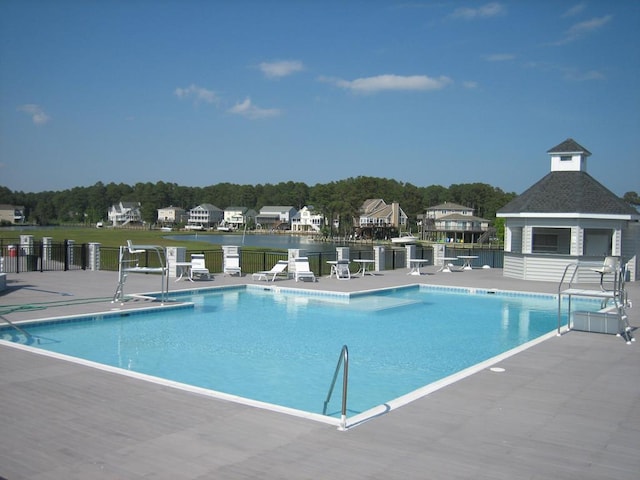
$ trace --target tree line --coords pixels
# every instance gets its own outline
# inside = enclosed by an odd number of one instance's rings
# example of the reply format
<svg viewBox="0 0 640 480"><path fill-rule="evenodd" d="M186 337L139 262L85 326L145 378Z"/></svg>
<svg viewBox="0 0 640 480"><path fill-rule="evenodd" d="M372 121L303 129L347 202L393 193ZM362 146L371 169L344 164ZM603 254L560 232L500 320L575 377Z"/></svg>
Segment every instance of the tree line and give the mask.
<svg viewBox="0 0 640 480"><path fill-rule="evenodd" d="M517 195L483 183L455 184L445 187L438 185L420 187L390 179L364 176L358 176L328 183L309 186L302 182L291 181L274 184L242 185L229 183L223 183L202 187L189 187L161 181L156 183L148 182L131 185L99 182L89 187L75 187L67 190L30 193L13 191L0 185L0 204L24 205L27 222L42 225L69 223L82 223L91 224L106 219L109 207L123 201L140 202L143 220L152 224L157 221L157 209L172 206L188 210L200 204L209 203L223 209L233 206L245 207L259 211L261 207L268 205L292 206L298 209L311 205L329 219L357 217L360 206L368 198L381 198L387 203L398 202L412 224L428 208L448 201L474 209L475 215L493 221L497 210L513 199Z"/></svg>

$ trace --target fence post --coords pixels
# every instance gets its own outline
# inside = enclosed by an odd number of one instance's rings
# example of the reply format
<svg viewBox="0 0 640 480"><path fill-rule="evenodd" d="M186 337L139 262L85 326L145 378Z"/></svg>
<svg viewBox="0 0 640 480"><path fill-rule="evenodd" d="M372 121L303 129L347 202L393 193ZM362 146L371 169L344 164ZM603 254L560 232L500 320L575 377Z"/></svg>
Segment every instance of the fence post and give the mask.
<svg viewBox="0 0 640 480"><path fill-rule="evenodd" d="M64 267L64 271L68 271L69 269L69 254L68 241L66 238L63 242L63 249Z"/></svg>

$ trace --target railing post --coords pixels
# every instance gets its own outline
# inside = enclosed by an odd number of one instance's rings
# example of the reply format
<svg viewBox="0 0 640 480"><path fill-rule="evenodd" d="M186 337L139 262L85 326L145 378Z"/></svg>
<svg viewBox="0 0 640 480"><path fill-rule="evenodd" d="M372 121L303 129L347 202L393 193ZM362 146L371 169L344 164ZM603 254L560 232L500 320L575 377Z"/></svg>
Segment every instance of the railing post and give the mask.
<svg viewBox="0 0 640 480"><path fill-rule="evenodd" d="M342 356L344 364L343 379L343 387L342 404L341 419L340 423L339 430L343 431L346 430L346 422L347 400L348 378L348 349L346 345L344 345L342 351Z"/></svg>
<svg viewBox="0 0 640 480"><path fill-rule="evenodd" d="M69 269L69 256L68 241L66 238L63 242L63 249L64 267L64 271L68 271Z"/></svg>

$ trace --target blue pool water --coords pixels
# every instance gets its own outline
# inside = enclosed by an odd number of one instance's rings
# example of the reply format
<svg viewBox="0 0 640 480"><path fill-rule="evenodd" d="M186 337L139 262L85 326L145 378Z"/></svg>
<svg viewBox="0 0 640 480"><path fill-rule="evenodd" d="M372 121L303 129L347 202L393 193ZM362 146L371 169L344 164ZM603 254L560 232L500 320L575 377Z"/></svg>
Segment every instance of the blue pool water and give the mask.
<svg viewBox="0 0 640 480"><path fill-rule="evenodd" d="M557 300L550 296L476 293L451 289L414 287L389 290L370 295L344 296L313 293L297 294L267 289L237 288L175 295L178 299L194 303L191 307L125 315L109 315L23 326L37 341L32 346L134 371L248 398L320 414L343 344L349 347L349 415L362 412L509 350L557 328ZM327 412L339 415L341 388L340 383ZM0 331L0 339L17 339L16 331L5 328ZM579 308L597 311L598 303L585 301Z"/></svg>

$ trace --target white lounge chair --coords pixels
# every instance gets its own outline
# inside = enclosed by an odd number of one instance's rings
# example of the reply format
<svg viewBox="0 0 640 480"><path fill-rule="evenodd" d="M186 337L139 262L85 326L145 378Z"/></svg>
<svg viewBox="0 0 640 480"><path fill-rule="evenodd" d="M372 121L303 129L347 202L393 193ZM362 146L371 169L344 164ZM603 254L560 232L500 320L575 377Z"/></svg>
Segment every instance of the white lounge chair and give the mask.
<svg viewBox="0 0 640 480"><path fill-rule="evenodd" d="M315 274L311 271L309 265L309 261L307 257L299 257L295 259L295 269L294 276L296 283L300 279L310 279L315 282L316 280Z"/></svg>
<svg viewBox="0 0 640 480"><path fill-rule="evenodd" d="M204 277L210 280L210 273L205 264L205 259L204 254L191 254L191 262L189 274L189 278L193 281L195 276L196 277L200 278Z"/></svg>
<svg viewBox="0 0 640 480"><path fill-rule="evenodd" d="M332 272L337 277L335 278L345 280L351 278L351 275L349 267L350 262L347 260L339 260L334 264L333 264L331 268Z"/></svg>
<svg viewBox="0 0 640 480"><path fill-rule="evenodd" d="M252 276L253 280L275 281L276 277L280 275L288 276L285 271L288 266L288 262L284 260L280 260L268 271L261 271L253 273Z"/></svg>
<svg viewBox="0 0 640 480"><path fill-rule="evenodd" d="M240 257L236 254L229 254L224 257L224 272L225 274L241 276Z"/></svg>

